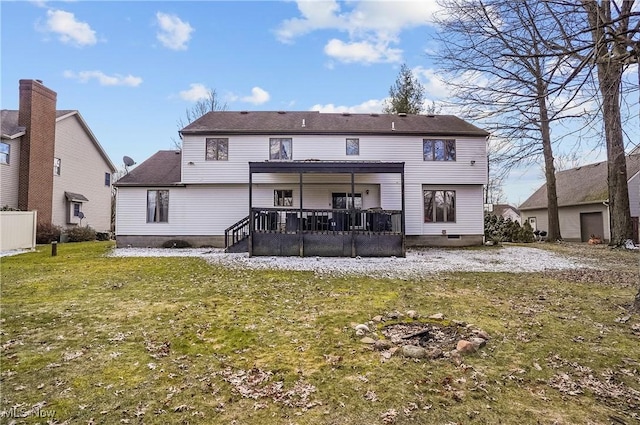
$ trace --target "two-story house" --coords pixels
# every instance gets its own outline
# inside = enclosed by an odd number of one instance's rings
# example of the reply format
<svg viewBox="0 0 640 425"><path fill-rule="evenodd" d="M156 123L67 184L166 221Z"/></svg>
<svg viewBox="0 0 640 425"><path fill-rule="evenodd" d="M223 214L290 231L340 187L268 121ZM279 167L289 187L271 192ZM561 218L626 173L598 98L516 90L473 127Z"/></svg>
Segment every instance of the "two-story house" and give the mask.
<svg viewBox="0 0 640 425"><path fill-rule="evenodd" d="M250 255L357 256L404 255L405 247L413 245L444 246L480 245L483 241L483 186L487 180L486 132L454 116L365 114L302 112L224 112L209 112L180 131L183 142L182 151L160 151L117 182L116 238L118 246L159 246L171 239L185 240L195 246L225 247L229 250L247 250Z"/></svg>
<svg viewBox="0 0 640 425"><path fill-rule="evenodd" d="M38 222L64 227L80 225L88 225L101 232L108 232L111 227L111 175L117 170L85 121L77 110L56 110L57 94L37 80L19 80L19 110L1 110L0 168L1 189L0 194L0 206L27 211L37 210Z"/></svg>

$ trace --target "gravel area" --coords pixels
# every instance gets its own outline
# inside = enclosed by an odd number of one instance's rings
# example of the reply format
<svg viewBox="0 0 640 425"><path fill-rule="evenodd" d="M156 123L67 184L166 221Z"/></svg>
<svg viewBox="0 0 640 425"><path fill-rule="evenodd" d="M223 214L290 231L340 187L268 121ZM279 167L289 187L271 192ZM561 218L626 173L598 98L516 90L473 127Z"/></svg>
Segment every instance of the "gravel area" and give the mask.
<svg viewBox="0 0 640 425"><path fill-rule="evenodd" d="M114 249L110 255L117 257L200 257L211 263L238 269L272 269L306 271L312 271L318 274L342 275L363 274L379 277L408 278L442 272L464 271L469 272L540 272L552 270L591 268L585 261L532 247L509 246L500 248L476 249L438 249L434 248L409 250L405 258L388 257L380 258L359 257L355 258L331 257L249 257L246 253L236 254L225 253L220 249L169 249L123 248Z"/></svg>

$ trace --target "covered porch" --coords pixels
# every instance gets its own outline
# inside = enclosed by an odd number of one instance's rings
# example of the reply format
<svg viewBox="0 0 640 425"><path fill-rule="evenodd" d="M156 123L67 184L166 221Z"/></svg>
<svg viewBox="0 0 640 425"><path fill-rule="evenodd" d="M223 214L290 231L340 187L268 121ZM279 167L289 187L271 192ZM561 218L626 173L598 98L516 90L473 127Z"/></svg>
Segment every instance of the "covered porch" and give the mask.
<svg viewBox="0 0 640 425"><path fill-rule="evenodd" d="M236 233L246 232L246 249L250 256L272 255L281 256L405 256L405 213L404 162L314 161L267 162L249 162L249 214ZM392 210L378 208L363 208L357 197L355 179L356 174L390 174L400 175L400 190L401 208ZM254 207L254 174L273 174L297 174L298 193L297 207ZM341 174L349 177L351 190L344 194L343 203L334 201L332 209L305 208L304 190L305 174Z"/></svg>

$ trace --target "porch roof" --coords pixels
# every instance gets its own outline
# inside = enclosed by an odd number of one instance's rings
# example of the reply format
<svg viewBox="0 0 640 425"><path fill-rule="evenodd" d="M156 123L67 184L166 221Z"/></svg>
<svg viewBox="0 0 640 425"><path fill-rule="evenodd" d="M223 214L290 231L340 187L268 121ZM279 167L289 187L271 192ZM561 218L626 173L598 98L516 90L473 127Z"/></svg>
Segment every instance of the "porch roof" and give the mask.
<svg viewBox="0 0 640 425"><path fill-rule="evenodd" d="M249 162L249 172L251 173L404 173L404 162L388 162L366 161L265 161L263 162Z"/></svg>

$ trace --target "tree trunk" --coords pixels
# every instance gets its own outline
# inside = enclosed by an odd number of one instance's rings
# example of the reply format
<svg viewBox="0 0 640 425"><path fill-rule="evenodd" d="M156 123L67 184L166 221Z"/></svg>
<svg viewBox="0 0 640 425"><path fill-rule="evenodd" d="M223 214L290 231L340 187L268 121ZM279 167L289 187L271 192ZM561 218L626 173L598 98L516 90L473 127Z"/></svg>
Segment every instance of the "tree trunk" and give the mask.
<svg viewBox="0 0 640 425"><path fill-rule="evenodd" d="M619 99L619 91L622 74L622 66L611 63L598 63L598 74L599 84L602 95L602 103L607 152L610 225L611 234L610 239L610 246L622 246L627 239L632 239L632 227L628 188L626 162Z"/></svg>
<svg viewBox="0 0 640 425"><path fill-rule="evenodd" d="M550 126L546 101L546 94L544 82L539 77L537 83L539 112L540 116L540 126L545 167L545 174L547 193L547 205L548 223L547 236L546 240L550 242L555 242L562 239L559 224L558 205L554 159L552 150ZM542 73L537 74L542 76Z"/></svg>

